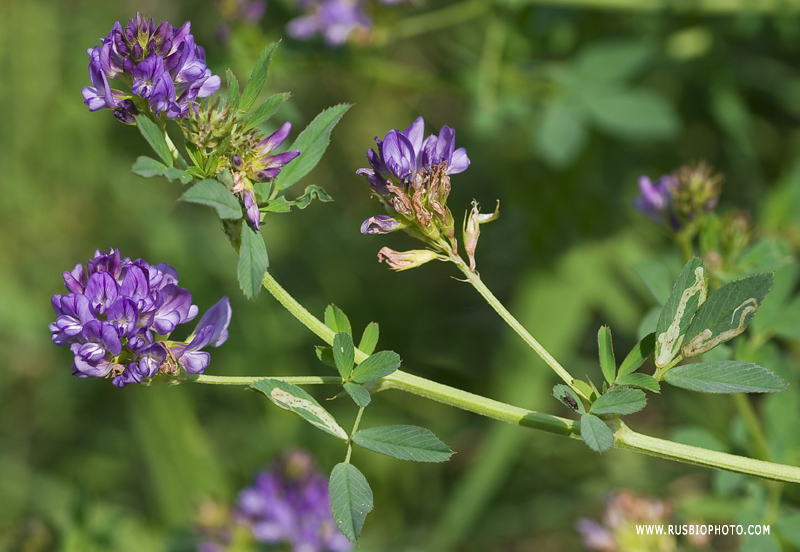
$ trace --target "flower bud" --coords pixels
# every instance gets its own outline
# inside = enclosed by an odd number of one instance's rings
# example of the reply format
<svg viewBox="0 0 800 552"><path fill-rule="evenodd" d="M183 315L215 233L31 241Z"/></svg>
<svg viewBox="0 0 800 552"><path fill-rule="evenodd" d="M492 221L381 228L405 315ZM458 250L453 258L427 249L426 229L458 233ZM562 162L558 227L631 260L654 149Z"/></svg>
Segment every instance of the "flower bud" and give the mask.
<svg viewBox="0 0 800 552"><path fill-rule="evenodd" d="M463 227L463 233L464 247L470 262L470 270L476 273L475 253L480 232L480 225L495 220L499 215L499 199L494 213L484 214L480 214L478 203L473 200L472 205L472 209L465 219Z"/></svg>
<svg viewBox="0 0 800 552"><path fill-rule="evenodd" d="M399 271L414 268L435 259L440 258L434 251L428 250L412 250L404 252L399 252L384 246L378 253L378 258L379 262L385 261L392 270Z"/></svg>

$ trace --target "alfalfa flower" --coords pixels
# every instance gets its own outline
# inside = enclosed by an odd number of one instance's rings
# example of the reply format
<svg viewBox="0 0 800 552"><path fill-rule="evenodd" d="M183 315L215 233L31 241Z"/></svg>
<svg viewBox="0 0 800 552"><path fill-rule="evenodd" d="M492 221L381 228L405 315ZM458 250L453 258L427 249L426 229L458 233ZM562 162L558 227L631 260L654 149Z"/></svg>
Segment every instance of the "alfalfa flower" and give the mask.
<svg viewBox="0 0 800 552"><path fill-rule="evenodd" d="M364 3L360 0L299 0L298 5L306 11L305 15L291 20L287 26L287 32L291 38L302 40L307 40L318 34L322 35L326 44L330 47L337 47L343 45L353 33L358 32L364 33L371 28L372 22L364 11Z"/></svg>
<svg viewBox="0 0 800 552"><path fill-rule="evenodd" d="M121 258L119 251L112 249L107 253L97 251L85 266L79 264L72 271L62 273L68 294L52 296L51 302L57 317L49 326L53 343L69 347L73 355L72 373L79 377L111 377L118 387L151 379L159 373L175 376L182 370L189 373L200 373L208 366L210 356L198 350L206 345L219 346L226 340L231 311L228 300L225 296L203 316L198 326L185 342L171 341L167 337L179 325L195 318L199 311L189 291L178 286L178 277L175 269L163 263L151 265L140 259Z"/></svg>
<svg viewBox="0 0 800 552"><path fill-rule="evenodd" d="M109 34L101 40L101 45L88 50L90 60L89 69L92 86L83 87L84 102L92 112L105 108L112 109L116 117L123 122L133 123L135 115L141 111L162 114L171 119L187 117L198 98L208 97L219 89L221 82L219 76L213 75L205 63L205 50L196 44L188 22L177 29L165 21L156 26L153 19L148 19L138 13L124 28L117 21ZM124 85L124 90L111 87L111 79Z"/></svg>

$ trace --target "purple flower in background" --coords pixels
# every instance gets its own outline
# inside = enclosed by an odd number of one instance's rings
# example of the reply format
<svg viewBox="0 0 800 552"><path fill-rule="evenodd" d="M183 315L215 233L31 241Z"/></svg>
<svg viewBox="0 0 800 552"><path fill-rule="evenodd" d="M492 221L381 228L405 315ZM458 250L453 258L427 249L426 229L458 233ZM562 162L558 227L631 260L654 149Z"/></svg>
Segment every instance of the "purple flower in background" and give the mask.
<svg viewBox="0 0 800 552"><path fill-rule="evenodd" d="M327 480L314 469L311 457L305 452L295 451L286 455L269 470L257 474L253 485L243 490L239 495L235 519L250 528L257 541L273 544L284 543L291 545L294 552L342 552L351 550L353 546L339 530L332 515Z"/></svg>
<svg viewBox="0 0 800 552"><path fill-rule="evenodd" d="M656 223L662 222L669 211L672 200L672 195L671 190L675 185L677 181L676 177L672 175L663 175L654 185L648 176L641 176L639 180L640 196L634 199L634 206L640 211Z"/></svg>
<svg viewBox="0 0 800 552"><path fill-rule="evenodd" d="M357 30L366 31L372 26L372 22L364 12L364 2L356 0L301 0L297 4L306 11L306 15L292 20L287 24L287 33L293 38L299 40L307 40L318 34L322 34L326 44L330 47L338 47L345 43L352 33Z"/></svg>
<svg viewBox="0 0 800 552"><path fill-rule="evenodd" d="M204 50L195 44L188 21L177 30L165 21L156 27L153 19L148 20L138 13L136 18L130 20L124 29L117 21L108 36L101 40L101 45L87 50L90 57L89 71L92 84L82 90L84 102L92 112L105 108L112 109L119 120L128 123L134 123L133 117L143 108L156 114L163 113L169 118L185 118L198 98L210 96L220 87L221 81L206 67ZM130 93L111 88L109 79L119 80L130 88Z"/></svg>
<svg viewBox="0 0 800 552"><path fill-rule="evenodd" d="M176 375L181 367L188 373L201 373L209 363L209 354L198 350L207 345L218 346L225 341L231 313L228 298L223 298L202 317L195 331L185 342L170 341L163 338L174 330L176 326L194 319L198 313L190 292L179 286L175 269L162 263L152 266L140 259L121 258L118 250L111 249L107 254L98 250L86 266L78 265L70 272L63 272L63 278L68 294L52 296L51 302L57 317L49 326L53 342L58 345L69 346L74 358L72 370L77 377L113 377L113 384L120 387L152 378L159 372Z"/></svg>

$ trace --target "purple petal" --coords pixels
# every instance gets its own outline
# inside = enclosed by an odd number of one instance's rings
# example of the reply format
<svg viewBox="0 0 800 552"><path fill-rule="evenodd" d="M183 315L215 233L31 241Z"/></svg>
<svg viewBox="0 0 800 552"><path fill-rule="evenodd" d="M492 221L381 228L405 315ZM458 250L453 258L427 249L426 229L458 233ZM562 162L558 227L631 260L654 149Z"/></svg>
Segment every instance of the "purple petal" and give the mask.
<svg viewBox="0 0 800 552"><path fill-rule="evenodd" d="M117 299L119 293L118 285L114 278L107 272L98 272L91 275L86 286L85 295L89 301L92 312L96 315L106 314L107 308Z"/></svg>
<svg viewBox="0 0 800 552"><path fill-rule="evenodd" d="M396 130L392 130L387 135L381 146L381 155L384 163L391 173L398 178L402 179L410 174L415 165L415 156L413 147L411 143L403 134Z"/></svg>
<svg viewBox="0 0 800 552"><path fill-rule="evenodd" d="M277 130L259 143L256 148L260 157L272 151L280 146L285 140L287 138L292 126L290 122L286 122Z"/></svg>
<svg viewBox="0 0 800 552"><path fill-rule="evenodd" d="M390 233L400 228L401 224L398 220L386 215L376 215L364 221L361 226L361 234L385 234Z"/></svg>
<svg viewBox="0 0 800 552"><path fill-rule="evenodd" d="M419 116L405 131L404 134L409 140L414 150L417 154L421 153L424 135L424 122L423 117Z"/></svg>
<svg viewBox="0 0 800 552"><path fill-rule="evenodd" d="M242 196L248 220L252 223L256 230L259 230L261 217L259 208L253 197L252 192L246 190L242 192Z"/></svg>
<svg viewBox="0 0 800 552"><path fill-rule="evenodd" d="M232 311L228 297L224 297L205 312L198 323L192 336L186 340L191 340L194 334L197 333L207 327L212 327L213 329L208 341L211 346L216 347L224 343L228 337L228 327L231 319Z"/></svg>
<svg viewBox="0 0 800 552"><path fill-rule="evenodd" d="M466 170L470 164L470 160L467 156L465 148L459 148L453 152L452 161L447 167L446 174L457 174Z"/></svg>
<svg viewBox="0 0 800 552"><path fill-rule="evenodd" d="M158 334L165 335L173 331L178 324L189 321L195 317L198 311L197 305L191 305L192 297L190 291L173 284L169 284L161 290L164 298L164 302L157 310L153 319L153 327Z"/></svg>

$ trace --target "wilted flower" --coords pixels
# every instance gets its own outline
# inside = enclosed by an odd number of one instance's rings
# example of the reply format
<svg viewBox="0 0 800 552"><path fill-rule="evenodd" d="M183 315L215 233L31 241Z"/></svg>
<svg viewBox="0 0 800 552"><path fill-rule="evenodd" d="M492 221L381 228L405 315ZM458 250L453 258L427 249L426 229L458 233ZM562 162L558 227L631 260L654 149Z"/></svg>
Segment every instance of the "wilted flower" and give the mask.
<svg viewBox="0 0 800 552"><path fill-rule="evenodd" d="M483 214L479 212L479 207L477 202L473 200L472 209L465 217L462 230L465 250L468 256L470 269L472 272L476 272L476 267L475 254L480 233L480 225L489 222L496 220L499 216L499 199L494 213Z"/></svg>
<svg viewBox="0 0 800 552"><path fill-rule="evenodd" d="M74 356L73 373L79 377L113 377L113 384L120 387L152 378L158 373L176 375L181 368L189 373L201 373L209 363L210 355L198 350L206 345L219 346L226 340L231 311L228 300L225 296L204 315L187 342L178 342L165 339L178 325L194 319L199 311L189 291L178 286L178 277L175 269L163 263L153 266L142 260L121 259L119 251L112 249L107 253L97 252L85 267L79 264L70 272L63 272L64 283L69 293L65 295L53 295L51 302L57 317L49 326L54 344L69 347Z"/></svg>
<svg viewBox="0 0 800 552"><path fill-rule="evenodd" d="M300 40L307 40L318 34L322 34L327 45L331 47L338 47L345 43L352 33L356 31L365 32L372 26L372 22L364 12L364 3L359 0L301 0L297 4L306 11L306 15L292 20L287 24L287 32L292 38Z"/></svg>
<svg viewBox="0 0 800 552"><path fill-rule="evenodd" d="M344 552L352 549L352 545L337 527L332 514L327 479L315 471L311 457L305 452L295 451L286 455L269 470L257 474L254 483L239 494L235 518L238 522L249 526L256 540L269 544L285 543L291 545L294 552Z"/></svg>
<svg viewBox="0 0 800 552"><path fill-rule="evenodd" d="M130 20L124 29L117 21L108 36L101 40L101 45L87 50L90 57L89 71L92 85L81 90L85 102L92 112L104 108L113 109L116 117L123 122L134 123L133 117L141 110L152 112L157 115L163 113L169 118L186 118L197 99L209 96L220 88L221 81L206 66L204 49L196 45L188 21L177 30L165 21L158 25L137 13L136 18ZM120 81L128 87L129 92L111 88L109 79Z"/></svg>

